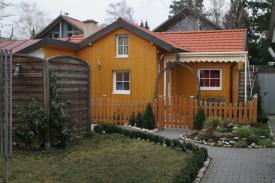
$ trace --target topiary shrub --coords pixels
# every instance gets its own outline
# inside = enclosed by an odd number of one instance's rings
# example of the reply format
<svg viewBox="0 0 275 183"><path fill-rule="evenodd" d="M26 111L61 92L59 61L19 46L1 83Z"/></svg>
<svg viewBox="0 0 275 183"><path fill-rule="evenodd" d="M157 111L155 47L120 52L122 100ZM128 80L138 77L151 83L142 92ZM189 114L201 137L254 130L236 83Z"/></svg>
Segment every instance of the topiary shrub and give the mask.
<svg viewBox="0 0 275 183"><path fill-rule="evenodd" d="M136 117L136 126L140 128L142 128L143 124L143 116L139 111Z"/></svg>
<svg viewBox="0 0 275 183"><path fill-rule="evenodd" d="M237 128L234 133L235 135L242 138L246 138L255 133L249 128L245 127L239 127L241 128Z"/></svg>
<svg viewBox="0 0 275 183"><path fill-rule="evenodd" d="M204 122L206 118L203 108L199 107L199 108L195 117L194 124L194 129L199 130L201 130L203 127Z"/></svg>
<svg viewBox="0 0 275 183"><path fill-rule="evenodd" d="M205 120L204 128L211 128L215 129L219 126L222 126L224 122L222 119L218 118L207 118L206 122Z"/></svg>
<svg viewBox="0 0 275 183"><path fill-rule="evenodd" d="M155 129L155 117L153 112L153 108L152 108L151 104L148 104L144 113L142 123L142 127L150 130Z"/></svg>
<svg viewBox="0 0 275 183"><path fill-rule="evenodd" d="M132 114L129 120L129 124L132 126L136 126L137 122L136 116L135 113L132 113Z"/></svg>

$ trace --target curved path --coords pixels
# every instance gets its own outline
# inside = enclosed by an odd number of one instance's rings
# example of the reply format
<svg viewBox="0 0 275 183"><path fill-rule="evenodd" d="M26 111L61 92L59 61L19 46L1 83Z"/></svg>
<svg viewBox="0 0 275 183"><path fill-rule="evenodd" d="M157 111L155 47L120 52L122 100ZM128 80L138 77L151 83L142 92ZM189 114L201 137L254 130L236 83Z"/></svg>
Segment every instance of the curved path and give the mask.
<svg viewBox="0 0 275 183"><path fill-rule="evenodd" d="M206 146L202 146L208 149L209 155L212 159L212 160L202 180L202 183L275 183L275 149L246 149L226 148ZM185 130L171 129L167 129L158 133L158 134L169 138L178 138L182 134L186 132Z"/></svg>

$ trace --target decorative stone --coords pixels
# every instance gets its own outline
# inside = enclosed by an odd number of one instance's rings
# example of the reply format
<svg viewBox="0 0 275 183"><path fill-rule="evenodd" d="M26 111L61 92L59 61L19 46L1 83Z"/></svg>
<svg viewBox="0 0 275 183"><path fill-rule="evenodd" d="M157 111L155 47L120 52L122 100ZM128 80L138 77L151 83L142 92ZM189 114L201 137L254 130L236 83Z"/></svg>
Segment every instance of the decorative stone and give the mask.
<svg viewBox="0 0 275 183"><path fill-rule="evenodd" d="M224 144L229 145L229 142L225 141L224 140Z"/></svg>
<svg viewBox="0 0 275 183"><path fill-rule="evenodd" d="M163 147L166 147L166 144L164 142Z"/></svg>
<svg viewBox="0 0 275 183"><path fill-rule="evenodd" d="M234 140L239 140L239 137L235 136L237 137L234 137Z"/></svg>
<svg viewBox="0 0 275 183"><path fill-rule="evenodd" d="M200 178L196 178L194 181L194 183L200 183L201 179Z"/></svg>
<svg viewBox="0 0 275 183"><path fill-rule="evenodd" d="M246 125L247 128L251 128L251 126L250 125Z"/></svg>
<svg viewBox="0 0 275 183"><path fill-rule="evenodd" d="M214 146L215 146L215 142L213 142L209 145Z"/></svg>
<svg viewBox="0 0 275 183"><path fill-rule="evenodd" d="M267 137L263 136L260 136L260 138L265 139Z"/></svg>
<svg viewBox="0 0 275 183"><path fill-rule="evenodd" d="M194 140L198 140L198 139L197 135L194 139Z"/></svg>
<svg viewBox="0 0 275 183"><path fill-rule="evenodd" d="M247 138L242 138L243 141L247 141Z"/></svg>
<svg viewBox="0 0 275 183"><path fill-rule="evenodd" d="M225 141L228 139L225 137L222 138L220 138L220 140Z"/></svg>
<svg viewBox="0 0 275 183"><path fill-rule="evenodd" d="M102 130L102 134L105 134L107 132L103 131Z"/></svg>
<svg viewBox="0 0 275 183"><path fill-rule="evenodd" d="M231 128L235 126L234 125L233 123L229 123L227 126L227 128Z"/></svg>
<svg viewBox="0 0 275 183"><path fill-rule="evenodd" d="M236 144L236 141L229 141L230 144Z"/></svg>
<svg viewBox="0 0 275 183"><path fill-rule="evenodd" d="M217 146L222 146L223 144L223 142L222 141L218 141Z"/></svg>
<svg viewBox="0 0 275 183"><path fill-rule="evenodd" d="M255 142L254 144L253 142L250 146L253 148L257 147L256 146Z"/></svg>
<svg viewBox="0 0 275 183"><path fill-rule="evenodd" d="M206 141L208 142L213 142L213 138L212 140L211 138Z"/></svg>
<svg viewBox="0 0 275 183"><path fill-rule="evenodd" d="M233 130L235 130L239 127L235 126L234 125Z"/></svg>

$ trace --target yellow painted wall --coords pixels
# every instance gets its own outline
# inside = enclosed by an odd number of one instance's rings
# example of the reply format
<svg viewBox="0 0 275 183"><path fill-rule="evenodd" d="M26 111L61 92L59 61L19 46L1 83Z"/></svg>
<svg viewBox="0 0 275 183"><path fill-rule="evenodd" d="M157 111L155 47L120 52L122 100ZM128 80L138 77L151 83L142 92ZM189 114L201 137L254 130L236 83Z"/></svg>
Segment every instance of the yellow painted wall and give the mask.
<svg viewBox="0 0 275 183"><path fill-rule="evenodd" d="M64 57L64 55L69 56L76 56L76 51L75 51L68 49L62 49L55 47L45 47L44 49L43 47L44 56L45 58L49 58L50 57L63 55Z"/></svg>
<svg viewBox="0 0 275 183"><path fill-rule="evenodd" d="M123 29L119 29L113 32L112 32L83 49L77 53L77 56L86 61L90 64L91 68L91 97L94 98L100 97L104 95L117 99L121 100L142 101L151 101L153 97L156 75L157 77L157 50L156 46L132 33ZM113 71L118 71L121 70L126 70L130 72L130 95L113 94ZM129 42L129 58L116 58L116 41L115 37L119 34L127 34Z"/></svg>
<svg viewBox="0 0 275 183"><path fill-rule="evenodd" d="M213 68L221 69L222 71L222 89L220 90L201 90L201 96L204 97L224 97L228 103L230 100L230 67L231 63L188 63L187 65L191 67L196 73L197 75L198 69ZM178 95L187 97L192 96L196 96L196 80L193 74L188 70L187 69L180 66L178 66L172 70L172 95ZM238 69L237 64L234 68L233 77L233 94L232 98L233 101L237 101L237 89L238 89L237 85Z"/></svg>

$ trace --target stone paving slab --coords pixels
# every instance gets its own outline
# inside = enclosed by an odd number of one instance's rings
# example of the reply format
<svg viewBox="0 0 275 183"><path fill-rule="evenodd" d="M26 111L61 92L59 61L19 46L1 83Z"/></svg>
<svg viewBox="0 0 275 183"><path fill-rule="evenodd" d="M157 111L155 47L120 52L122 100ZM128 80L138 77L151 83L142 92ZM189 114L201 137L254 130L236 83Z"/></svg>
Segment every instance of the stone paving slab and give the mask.
<svg viewBox="0 0 275 183"><path fill-rule="evenodd" d="M213 159L212 160L202 180L202 183L275 183L275 149L244 149L230 148L214 147L202 145L198 145L208 149L209 156ZM184 134L188 130L180 129L168 129L157 133L160 135L164 136L168 138L179 138L180 135Z"/></svg>

